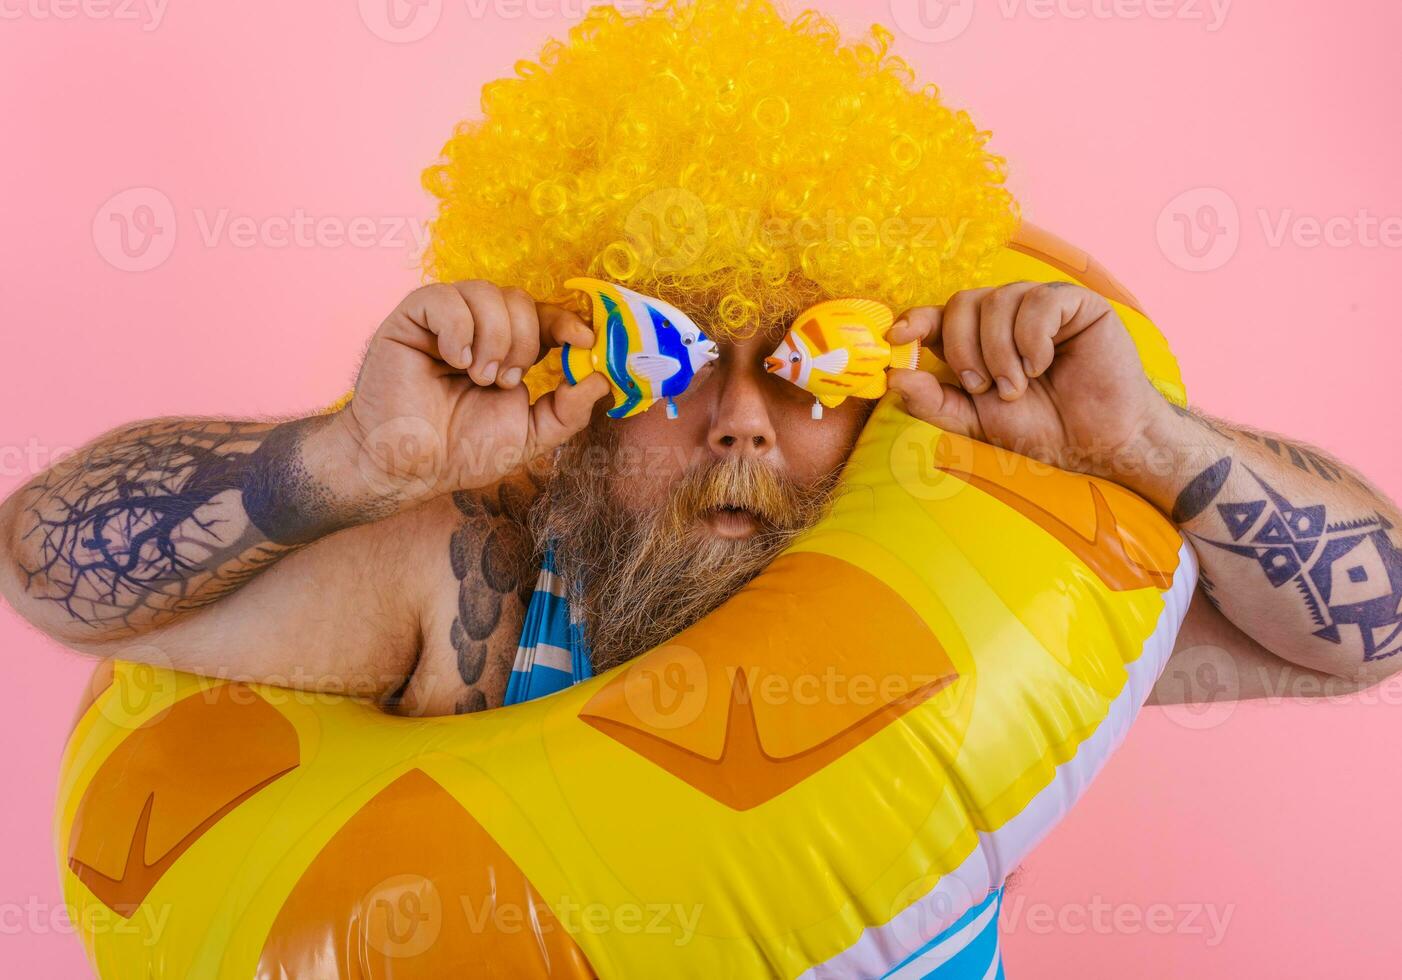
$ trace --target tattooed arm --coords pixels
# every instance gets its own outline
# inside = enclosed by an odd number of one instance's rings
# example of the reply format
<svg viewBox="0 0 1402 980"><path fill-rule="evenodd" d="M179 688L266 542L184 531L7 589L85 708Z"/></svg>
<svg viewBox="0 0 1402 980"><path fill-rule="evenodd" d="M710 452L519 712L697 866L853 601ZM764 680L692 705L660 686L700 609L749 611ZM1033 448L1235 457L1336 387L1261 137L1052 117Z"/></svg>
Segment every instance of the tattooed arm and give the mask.
<svg viewBox="0 0 1402 980"><path fill-rule="evenodd" d="M188 670L206 675L373 696L383 695L401 682L419 651L418 611L426 586L415 576L424 508L375 522L396 508L395 496L349 491L366 483L344 473L358 458L328 416L279 424L165 420L127 427L101 439L41 475L0 507L0 592L31 622L65 645L82 652Z"/></svg>
<svg viewBox="0 0 1402 980"><path fill-rule="evenodd" d="M1155 696L1165 700L1258 696L1295 689L1313 694L1373 683L1402 666L1402 585L1397 508L1355 474L1316 450L1174 410L1147 379L1135 344L1110 302L1089 289L1065 283L1022 282L954 294L944 308L918 308L903 313L890 338L894 344L918 339L949 365L963 386L944 384L932 373L895 369L889 380L913 414L953 431L1072 469L1111 478L1153 501L1195 541L1203 574L1173 661ZM1202 656L1225 662L1220 673L1209 663L1187 663ZM1222 691L1221 673L1240 675Z"/></svg>
<svg viewBox="0 0 1402 980"><path fill-rule="evenodd" d="M1185 660L1232 658L1211 671L1168 671L1157 700L1200 700L1214 692L1192 690L1194 680L1218 673L1243 697L1329 694L1374 684L1402 667L1402 538L1397 507L1350 469L1316 449L1183 411L1163 415L1162 428L1146 435L1151 446L1170 449L1176 464L1159 473L1153 466L1123 481L1164 508L1194 543L1200 559L1202 592L1213 609L1199 610L1186 627L1179 649L1196 648Z"/></svg>
<svg viewBox="0 0 1402 980"><path fill-rule="evenodd" d="M348 472L358 457L343 428L326 417L271 424L202 420L162 420L119 429L43 473L3 505L0 520L8 544L4 566L7 596L20 612L56 639L88 645L129 638L162 627L235 591L291 551L335 531L384 516L397 508L393 496L369 493Z"/></svg>
<svg viewBox="0 0 1402 980"><path fill-rule="evenodd" d="M125 427L41 474L0 507L0 594L36 626L73 649L222 676L237 676L307 687L391 696L433 640L421 634L432 598L446 580L458 584L444 545L475 494L499 494L502 480L583 428L608 385L596 377L530 403L520 376L543 352L564 342L592 344L592 334L573 313L533 303L524 293L475 282L417 289L390 314L372 339L350 405L335 414L277 424L207 420L164 420ZM468 630L476 640L491 635L479 621Z"/></svg>

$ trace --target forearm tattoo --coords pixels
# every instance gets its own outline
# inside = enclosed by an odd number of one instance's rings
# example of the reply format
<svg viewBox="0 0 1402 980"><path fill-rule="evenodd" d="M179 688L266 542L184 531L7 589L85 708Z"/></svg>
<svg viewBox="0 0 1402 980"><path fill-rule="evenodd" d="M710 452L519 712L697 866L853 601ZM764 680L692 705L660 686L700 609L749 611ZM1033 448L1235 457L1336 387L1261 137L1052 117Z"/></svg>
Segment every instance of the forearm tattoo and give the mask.
<svg viewBox="0 0 1402 980"><path fill-rule="evenodd" d="M1219 422L1199 412L1170 403L1170 408L1176 413L1215 435L1228 439L1247 441L1289 462L1299 470L1332 483L1351 483L1376 493L1372 487L1336 460L1320 450L1288 441L1268 433Z"/></svg>
<svg viewBox="0 0 1402 980"><path fill-rule="evenodd" d="M499 681L510 674L520 627L534 587L534 550L526 522L535 487L528 479L504 481L492 491L459 492L452 496L462 518L450 540L449 553L452 570L458 582L458 609L450 628L449 642L456 654L458 673L466 691L457 699L456 713L467 713L488 707L489 674ZM499 701L501 683L497 683L491 701Z"/></svg>
<svg viewBox="0 0 1402 980"><path fill-rule="evenodd" d="M1322 503L1289 499L1250 467L1231 456L1223 456L1192 479L1178 497L1172 514L1175 522L1186 523L1209 513L1215 516L1220 532L1189 532L1202 544L1256 563L1272 587L1296 592L1314 627L1312 635L1333 644L1357 643L1365 663L1402 653L1402 553L1392 539L1393 524L1381 513L1353 520L1334 519ZM1271 450L1330 483L1343 479L1347 473L1317 454L1274 440L1285 451ZM1223 493L1232 475L1245 471L1258 491L1253 493Z"/></svg>
<svg viewBox="0 0 1402 980"><path fill-rule="evenodd" d="M24 490L17 562L28 593L61 606L70 618L102 634L121 636L155 626L228 595L290 551L358 519L357 515L339 512L328 492L309 476L300 449L307 433L324 420L314 418L278 425L217 421L175 421L152 423L111 436L78 457L62 462Z"/></svg>

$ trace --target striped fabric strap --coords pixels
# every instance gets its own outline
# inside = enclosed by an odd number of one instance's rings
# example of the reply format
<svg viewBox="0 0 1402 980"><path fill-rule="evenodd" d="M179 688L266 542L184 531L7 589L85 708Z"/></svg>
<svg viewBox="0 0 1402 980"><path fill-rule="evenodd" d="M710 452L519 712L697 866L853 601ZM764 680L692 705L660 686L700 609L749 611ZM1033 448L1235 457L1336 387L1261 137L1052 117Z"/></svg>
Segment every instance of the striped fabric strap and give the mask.
<svg viewBox="0 0 1402 980"><path fill-rule="evenodd" d="M504 703L510 705L532 700L563 690L593 675L587 640L582 620L570 599L568 587L555 568L553 551L547 546L527 611Z"/></svg>
<svg viewBox="0 0 1402 980"><path fill-rule="evenodd" d="M883 980L1004 980L998 929L1003 893L1000 886L933 939L918 949L883 975Z"/></svg>

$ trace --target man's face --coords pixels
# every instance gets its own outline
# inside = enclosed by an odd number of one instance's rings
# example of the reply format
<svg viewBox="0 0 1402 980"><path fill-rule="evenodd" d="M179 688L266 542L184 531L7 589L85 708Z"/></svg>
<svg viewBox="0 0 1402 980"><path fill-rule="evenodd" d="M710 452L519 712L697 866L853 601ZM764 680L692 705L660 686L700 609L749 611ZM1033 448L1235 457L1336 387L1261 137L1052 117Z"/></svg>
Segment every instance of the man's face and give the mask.
<svg viewBox="0 0 1402 980"><path fill-rule="evenodd" d="M720 358L703 368L685 394L678 399L679 418L667 419L663 403L632 419L602 423L616 425L620 451L629 469L636 469L637 480L622 481L616 488L618 506L644 514L664 505L685 475L716 466L734 466L738 460L761 464L798 489L811 488L825 482L841 468L869 412L870 405L854 398L833 409L825 409L823 419L812 419L813 396L765 370L762 361L775 349L783 330L760 333L746 339L718 344ZM694 515L700 532L719 539L740 540L751 538L765 527L764 517L748 510L721 507Z"/></svg>
<svg viewBox="0 0 1402 980"><path fill-rule="evenodd" d="M719 345L720 357L701 371L677 402L680 417L669 420L662 402L630 420L611 420L599 413L590 428L561 452L552 481L533 519L538 540L554 542L557 568L580 589L596 668L604 670L669 639L729 598L825 512L837 476L870 411L871 403L852 398L814 420L811 395L764 370L763 359L776 347L782 329Z"/></svg>

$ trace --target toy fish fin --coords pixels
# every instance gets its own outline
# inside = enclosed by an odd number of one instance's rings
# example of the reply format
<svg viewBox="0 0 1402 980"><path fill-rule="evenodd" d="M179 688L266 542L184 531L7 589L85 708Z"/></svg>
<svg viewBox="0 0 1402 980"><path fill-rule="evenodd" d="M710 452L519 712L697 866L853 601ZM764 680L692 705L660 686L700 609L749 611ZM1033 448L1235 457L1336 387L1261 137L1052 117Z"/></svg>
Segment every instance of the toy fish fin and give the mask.
<svg viewBox="0 0 1402 980"><path fill-rule="evenodd" d="M606 281L587 277L576 277L565 281L565 287L583 292L590 296L593 326L597 333L606 329L609 314L605 302L605 298L618 306L621 298L617 286Z"/></svg>
<svg viewBox="0 0 1402 980"><path fill-rule="evenodd" d="M894 368L909 369L917 368L919 361L921 346L916 340L905 344L896 345L891 348L891 358L890 367Z"/></svg>
<svg viewBox="0 0 1402 980"><path fill-rule="evenodd" d="M826 352L815 357L812 363L813 369L829 374L836 375L842 373L846 368L850 359L850 352L844 348L837 348Z"/></svg>
<svg viewBox="0 0 1402 980"><path fill-rule="evenodd" d="M894 317L890 308L880 302L864 299L839 299L822 303L809 312L815 315L821 314L825 320L830 317L840 323L856 321L869 328L876 338L883 337L893 324Z"/></svg>
<svg viewBox="0 0 1402 980"><path fill-rule="evenodd" d="M885 394L888 388L886 375L883 371L852 393L852 397L871 399L879 398Z"/></svg>
<svg viewBox="0 0 1402 980"><path fill-rule="evenodd" d="M649 381L655 389L659 389L662 383L675 374L681 369L681 363L678 359L664 355L641 352L628 354L627 367L629 372Z"/></svg>
<svg viewBox="0 0 1402 980"><path fill-rule="evenodd" d="M816 396L816 400L826 407L831 408L835 407L841 404L850 395L842 394L820 394Z"/></svg>

